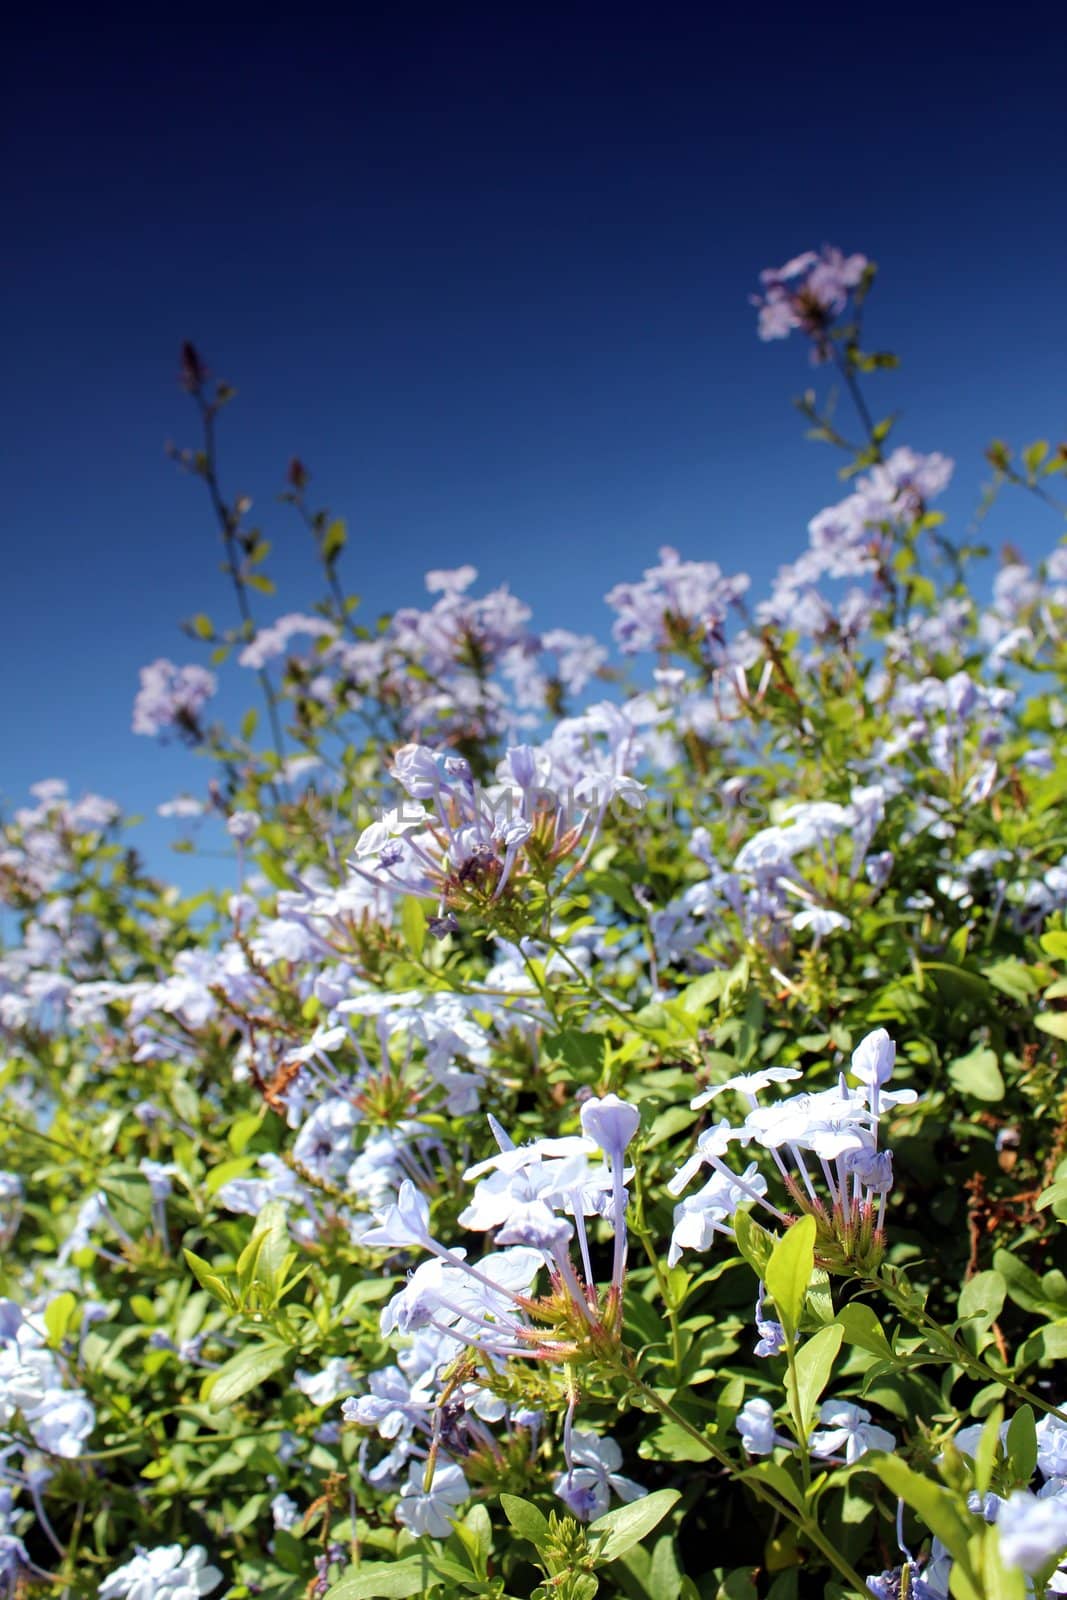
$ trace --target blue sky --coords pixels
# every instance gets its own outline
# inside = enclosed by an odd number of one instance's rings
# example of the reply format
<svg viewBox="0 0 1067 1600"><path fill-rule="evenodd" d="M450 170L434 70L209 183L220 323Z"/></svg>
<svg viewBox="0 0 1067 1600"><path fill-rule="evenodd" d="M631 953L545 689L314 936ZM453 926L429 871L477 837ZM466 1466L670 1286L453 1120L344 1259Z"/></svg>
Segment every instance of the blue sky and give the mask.
<svg viewBox="0 0 1067 1600"><path fill-rule="evenodd" d="M764 578L802 546L807 518L838 494L831 454L805 442L788 400L810 379L800 345L759 346L747 298L759 269L826 240L879 260L871 336L902 354L902 374L878 381L874 409L904 408L899 441L952 453L960 465L949 507L961 532L977 496L987 438L1064 435L1064 265L1062 53L1049 43L1054 14L1018 6L993 29L949 13L863 22L854 9L768 10L725 23L706 8L411 7L261 23L67 21L56 11L36 34L26 22L7 59L9 305L6 345L4 557L9 603L0 642L6 690L2 802L17 802L33 779L58 774L144 809L207 778L193 758L128 732L139 666L159 655L195 658L176 622L200 609L228 622L230 602L206 505L163 455L165 440L191 441L193 421L175 378L178 343L189 337L240 391L223 439L226 482L252 494L274 547L282 610L307 606L317 593L306 534L274 500L292 453L311 465L316 498L347 518L353 535L346 577L372 612L420 601L425 568L470 561L532 602L537 622L605 631L604 590L648 565L661 542ZM1054 518L1008 499L985 530L1039 555L1058 537Z"/></svg>

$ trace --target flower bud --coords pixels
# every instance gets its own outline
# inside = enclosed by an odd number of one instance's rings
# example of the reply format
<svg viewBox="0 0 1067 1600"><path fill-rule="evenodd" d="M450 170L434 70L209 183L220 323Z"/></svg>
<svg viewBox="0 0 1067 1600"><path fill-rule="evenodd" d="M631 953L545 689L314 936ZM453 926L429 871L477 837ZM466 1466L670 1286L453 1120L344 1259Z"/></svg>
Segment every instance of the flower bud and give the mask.
<svg viewBox="0 0 1067 1600"><path fill-rule="evenodd" d="M601 1098L589 1100L582 1107L580 1115L582 1129L586 1136L592 1138L603 1152L613 1158L620 1157L638 1130L641 1118L637 1108L624 1102L614 1093Z"/></svg>
<svg viewBox="0 0 1067 1600"><path fill-rule="evenodd" d="M870 1087L881 1087L891 1079L895 1062L896 1047L886 1030L880 1028L866 1035L852 1054L851 1069L854 1076Z"/></svg>

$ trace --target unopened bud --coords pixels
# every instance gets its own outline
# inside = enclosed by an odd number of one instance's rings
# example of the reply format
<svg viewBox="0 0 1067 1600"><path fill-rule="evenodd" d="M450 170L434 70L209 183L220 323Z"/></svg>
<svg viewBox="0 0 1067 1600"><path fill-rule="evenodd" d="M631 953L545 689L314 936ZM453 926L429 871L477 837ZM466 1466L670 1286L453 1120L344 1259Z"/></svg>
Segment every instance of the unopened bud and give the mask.
<svg viewBox="0 0 1067 1600"><path fill-rule="evenodd" d="M189 392L195 394L201 390L207 378L208 370L195 346L189 341L184 341L181 348L180 365L179 369L182 386Z"/></svg>

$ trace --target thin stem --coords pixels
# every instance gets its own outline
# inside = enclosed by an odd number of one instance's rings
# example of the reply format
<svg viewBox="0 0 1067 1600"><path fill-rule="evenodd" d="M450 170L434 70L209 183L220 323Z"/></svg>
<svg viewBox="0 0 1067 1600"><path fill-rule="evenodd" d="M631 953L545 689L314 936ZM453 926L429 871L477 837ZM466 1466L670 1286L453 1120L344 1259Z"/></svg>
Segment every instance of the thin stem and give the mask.
<svg viewBox="0 0 1067 1600"><path fill-rule="evenodd" d="M869 1600L869 1592L865 1582L822 1532L815 1521L794 1507L757 1479L746 1477L745 1482L755 1495L796 1527L820 1552L828 1562L864 1600ZM698 1428L689 1422L620 1360L611 1363L612 1369L666 1419L672 1421L697 1442L723 1468L736 1475L736 1463Z"/></svg>
<svg viewBox="0 0 1067 1600"><path fill-rule="evenodd" d="M645 1219L644 1192L641 1180L641 1169L639 1163L635 1169L634 1187L635 1203L634 1216L630 1226L641 1244L650 1263L666 1312L671 1333L672 1362L677 1379L681 1381L682 1361L682 1347L681 1332L678 1314L670 1289L669 1278L663 1267L661 1256Z"/></svg>
<svg viewBox="0 0 1067 1600"><path fill-rule="evenodd" d="M785 1345L788 1373L788 1389L790 1408L804 1488L806 1497L810 1490L811 1478L810 1452L800 1407L798 1374L796 1359L796 1341L794 1333L790 1332L786 1338Z"/></svg>
<svg viewBox="0 0 1067 1600"><path fill-rule="evenodd" d="M924 1331L953 1364L959 1365L975 1376L995 1383L1023 1402L1031 1405L1067 1424L1067 1412L1045 1401L1036 1393L1023 1387L995 1369L981 1357L973 1354L952 1335L947 1332L920 1306L909 1295L880 1274L874 1277L863 1277L859 1280L883 1293L907 1320Z"/></svg>
<svg viewBox="0 0 1067 1600"><path fill-rule="evenodd" d="M56 1138L20 1121L4 1112L0 1111L0 1122L13 1128L24 1135L41 1141L76 1157L87 1165L94 1165L92 1158L72 1144Z"/></svg>
<svg viewBox="0 0 1067 1600"><path fill-rule="evenodd" d="M564 946L551 935L546 935L544 941L549 948L560 957L579 980L586 992L601 1003L606 1005L630 1026L640 1027L630 1009L614 999L594 983L580 965L573 960Z"/></svg>
<svg viewBox="0 0 1067 1600"><path fill-rule="evenodd" d="M346 598L340 582L336 564L336 552L328 558L324 551L325 536L328 530L328 513L323 511L314 514L309 508L302 488L292 494L282 497L290 499L315 542L337 613L337 619L342 629L354 638L358 636L346 603Z"/></svg>
<svg viewBox="0 0 1067 1600"><path fill-rule="evenodd" d="M227 570L231 578L242 623L248 639L252 639L256 631L246 587L241 575L237 545L238 514L223 498L218 476L215 425L216 409L198 388L193 395L201 415L204 445L202 473L222 536L227 559ZM261 666L256 672L266 702L273 743L280 767L284 765L284 749L278 703L270 676L266 668ZM270 786L277 798L278 786L272 782Z"/></svg>
<svg viewBox="0 0 1067 1600"><path fill-rule="evenodd" d="M875 424L864 399L850 362L842 356L838 347L831 343L832 358L835 366L845 383L869 440L875 458L878 462L883 459L880 447L875 437Z"/></svg>

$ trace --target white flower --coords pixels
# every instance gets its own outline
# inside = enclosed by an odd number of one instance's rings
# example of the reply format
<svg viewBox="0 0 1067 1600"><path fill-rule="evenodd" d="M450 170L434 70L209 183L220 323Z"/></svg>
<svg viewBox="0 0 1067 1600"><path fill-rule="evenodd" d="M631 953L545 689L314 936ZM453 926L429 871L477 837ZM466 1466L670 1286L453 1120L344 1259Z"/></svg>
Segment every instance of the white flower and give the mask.
<svg viewBox="0 0 1067 1600"><path fill-rule="evenodd" d="M335 1357L317 1374L297 1369L294 1381L297 1389L302 1393L317 1407L323 1407L332 1403L354 1386L351 1372L347 1362L342 1357Z"/></svg>
<svg viewBox="0 0 1067 1600"><path fill-rule="evenodd" d="M736 1417L735 1426L740 1434L742 1445L747 1453L755 1455L769 1455L776 1444L773 1407L766 1399L754 1398L746 1402Z"/></svg>
<svg viewBox="0 0 1067 1600"><path fill-rule="evenodd" d="M617 1472L622 1463L622 1454L616 1440L575 1430L571 1442L572 1468L556 1478L553 1487L555 1493L581 1521L592 1521L608 1509L612 1491L626 1503L646 1496L647 1489Z"/></svg>
<svg viewBox="0 0 1067 1600"><path fill-rule="evenodd" d="M145 1157L140 1162L140 1172L146 1178L153 1200L165 1200L172 1191L172 1180L178 1173L178 1167L172 1163L160 1163Z"/></svg>
<svg viewBox="0 0 1067 1600"><path fill-rule="evenodd" d="M795 1067L773 1067L735 1076L721 1084L711 1086L689 1102L693 1110L699 1109L721 1094L730 1091L736 1091L755 1104L755 1098L760 1090L772 1083L783 1083L797 1079L802 1075L800 1069Z"/></svg>
<svg viewBox="0 0 1067 1600"><path fill-rule="evenodd" d="M253 836L261 822L260 816L253 810L234 812L227 821L226 826L229 836L239 843L243 843Z"/></svg>
<svg viewBox="0 0 1067 1600"><path fill-rule="evenodd" d="M851 1059L851 1072L858 1080L869 1087L882 1087L892 1076L895 1062L896 1046L885 1029L880 1028L866 1035L853 1052Z"/></svg>
<svg viewBox="0 0 1067 1600"><path fill-rule="evenodd" d="M322 1181L338 1187L342 1186L355 1155L354 1131L362 1119L361 1114L347 1099L335 1096L322 1102L308 1118L294 1143L292 1151L294 1162Z"/></svg>
<svg viewBox="0 0 1067 1600"><path fill-rule="evenodd" d="M356 858L375 857L391 841L424 824L427 814L423 804L409 802L400 808L394 808L384 812L380 818L363 830L355 848Z"/></svg>
<svg viewBox="0 0 1067 1600"><path fill-rule="evenodd" d="M721 1119L718 1123L702 1132L698 1137L696 1150L677 1171L667 1184L668 1193L676 1196L684 1190L705 1164L712 1164L724 1155L732 1141L741 1139L743 1135L739 1130L735 1130L726 1119Z"/></svg>
<svg viewBox="0 0 1067 1600"><path fill-rule="evenodd" d="M614 1159L619 1159L636 1133L640 1124L640 1115L637 1108L624 1102L616 1094L609 1094L601 1098L588 1100L581 1106L580 1119L583 1133L596 1142L599 1148Z"/></svg>
<svg viewBox="0 0 1067 1600"><path fill-rule="evenodd" d="M429 1238L429 1206L426 1200L408 1179L400 1185L396 1204L391 1205L379 1214L376 1226L365 1233L361 1242L370 1247L390 1250L425 1246Z"/></svg>
<svg viewBox="0 0 1067 1600"><path fill-rule="evenodd" d="M809 1442L813 1455L826 1457L844 1454L847 1464L851 1465L869 1450L893 1451L896 1447L896 1439L888 1431L871 1424L871 1414L863 1408L847 1402L830 1400L820 1405L819 1420L825 1425L823 1429L813 1432Z"/></svg>
<svg viewBox="0 0 1067 1600"><path fill-rule="evenodd" d="M279 1493L271 1500L271 1510L273 1522L275 1529L287 1530L293 1527L301 1515L296 1501L284 1493Z"/></svg>
<svg viewBox="0 0 1067 1600"><path fill-rule="evenodd" d="M1038 1446L1038 1465L1046 1479L1053 1478L1067 1478L1067 1424L1050 1414L1044 1416L1036 1427Z"/></svg>
<svg viewBox="0 0 1067 1600"><path fill-rule="evenodd" d="M426 1467L422 1461L411 1462L408 1480L403 1489L401 1500L396 1512L397 1519L417 1535L427 1534L432 1538L445 1539L452 1533L452 1519L470 1494L468 1486L461 1468L444 1456L439 1454L428 1491L424 1486Z"/></svg>
<svg viewBox="0 0 1067 1600"><path fill-rule="evenodd" d="M727 1221L742 1202L765 1195L767 1186L755 1163L751 1163L739 1179L726 1172L716 1172L706 1185L694 1195L682 1201L674 1210L674 1226L668 1256L668 1267L676 1265L684 1249L707 1250L718 1232L728 1232Z"/></svg>
<svg viewBox="0 0 1067 1600"><path fill-rule="evenodd" d="M834 931L850 929L851 925L850 919L842 914L826 908L811 907L795 914L792 920L793 930L800 931L810 928L818 939Z"/></svg>
<svg viewBox="0 0 1067 1600"><path fill-rule="evenodd" d="M222 1580L222 1574L217 1568L207 1565L206 1551L200 1546L193 1546L185 1553L179 1544L149 1550L139 1550L134 1558L111 1574L99 1587L98 1600L155 1600L162 1595L168 1600L195 1600L211 1592Z"/></svg>
<svg viewBox="0 0 1067 1600"><path fill-rule="evenodd" d="M36 1443L43 1449L66 1459L74 1459L80 1455L83 1444L95 1425L95 1416L92 1406L81 1391L50 1387L41 1398L40 1404L27 1413L27 1418Z"/></svg>
<svg viewBox="0 0 1067 1600"><path fill-rule="evenodd" d="M558 1216L541 1199L528 1202L516 1202L511 1209L507 1220L496 1235L499 1244L526 1246L550 1252L565 1249L573 1233L573 1227L566 1219Z"/></svg>
<svg viewBox="0 0 1067 1600"><path fill-rule="evenodd" d="M1067 1550L1067 1498L1056 1496L1039 1498L1021 1490L1012 1493L1001 1508L997 1521L1001 1555L1005 1564L1033 1574Z"/></svg>

